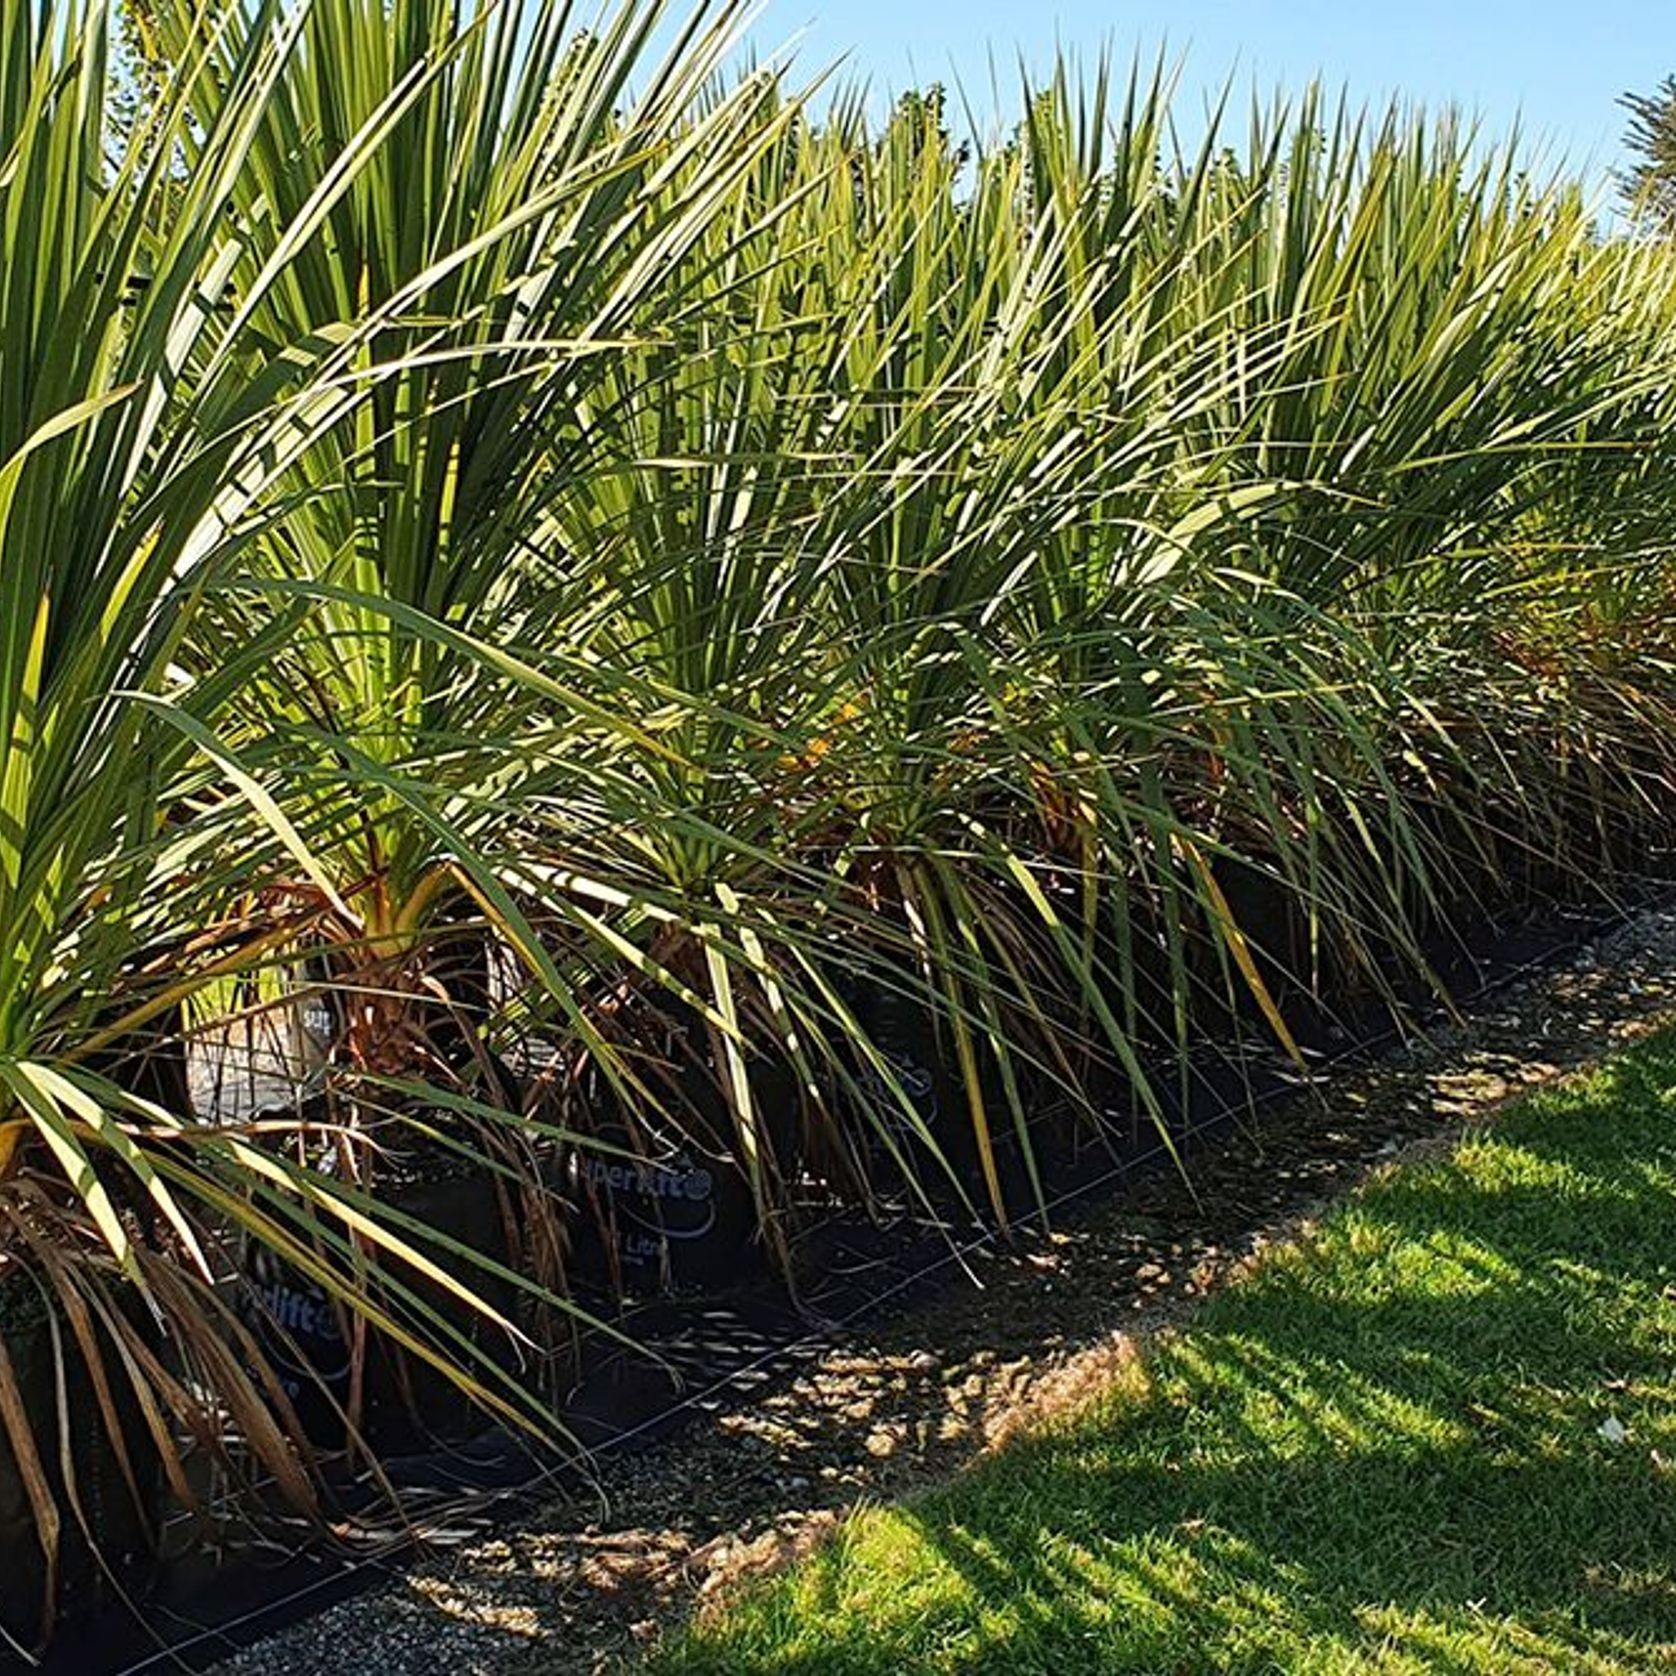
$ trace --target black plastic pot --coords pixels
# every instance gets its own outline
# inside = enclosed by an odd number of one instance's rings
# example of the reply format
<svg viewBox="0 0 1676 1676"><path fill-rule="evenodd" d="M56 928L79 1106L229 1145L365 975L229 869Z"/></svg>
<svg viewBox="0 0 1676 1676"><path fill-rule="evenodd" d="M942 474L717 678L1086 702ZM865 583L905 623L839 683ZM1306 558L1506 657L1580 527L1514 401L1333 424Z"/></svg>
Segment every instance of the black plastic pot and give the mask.
<svg viewBox="0 0 1676 1676"><path fill-rule="evenodd" d="M46 1612L46 1558L10 1434L0 1426L0 1623L17 1643L32 1647L46 1630L49 1615L66 1624L92 1616L113 1601L146 1593L157 1571L155 1544L163 1509L163 1476L144 1414L115 1347L95 1319L95 1343L110 1351L105 1378L133 1481L126 1476L79 1342L66 1321L53 1321L51 1294L19 1267L0 1277L0 1326L20 1401L62 1520L53 1613ZM177 1008L88 1057L85 1067L145 1100L183 1117L191 1111L182 1016ZM111 1190L144 1230L155 1226L155 1206L126 1172L112 1172ZM161 1350L152 1319L136 1295L124 1294L129 1324ZM68 1448L71 1472L66 1478L62 1453Z"/></svg>
<svg viewBox="0 0 1676 1676"><path fill-rule="evenodd" d="M864 1107L849 1118L865 1171L875 1191L891 1192L900 1184L903 1159L914 1171L937 1212L960 1220L972 1213L988 1221L993 1215L990 1191L957 1053L929 1006L918 997L865 981L852 983L851 1004L872 1045L891 1070L896 1086L871 1063L860 1067L856 1077ZM1027 1218L1039 1207L1030 1167L1033 1160L1039 1174L1072 1143L1072 1125L1062 1121L1061 1104L1019 1058L1014 1065L1027 1124L1029 1155L1017 1128L1002 1078L980 1045L980 1076L996 1172L1008 1220ZM918 1132L921 1124L936 1146L935 1154ZM903 1108L904 1097L914 1113L912 1123Z"/></svg>
<svg viewBox="0 0 1676 1676"><path fill-rule="evenodd" d="M345 1437L344 1411L351 1395L352 1350L338 1306L323 1287L264 1247L251 1243L244 1252L237 1307L293 1407L306 1438L319 1446L340 1447Z"/></svg>
<svg viewBox="0 0 1676 1676"><path fill-rule="evenodd" d="M916 1125L923 1125L945 1150L957 1141L965 1104L958 1068L950 1064L929 1009L913 999L873 984L860 987L855 1003L856 1013L874 1048L890 1068L891 1079L870 1063L862 1064L857 1077L863 1103L863 1143L867 1156L888 1169L892 1145L915 1162L931 1162ZM904 1108L904 1098L913 1112L912 1122Z"/></svg>
<svg viewBox="0 0 1676 1676"><path fill-rule="evenodd" d="M345 1439L345 1411L353 1393L354 1356L349 1315L317 1281L253 1243L246 1251L241 1312L259 1341L311 1441L322 1447L340 1447ZM378 1332L368 1330L362 1380L362 1428L369 1441L388 1450L429 1434L457 1434L471 1427L479 1412L451 1378ZM513 1263L507 1208L492 1172L435 1161L377 1189L382 1203L451 1241L509 1268ZM497 1331L478 1310L435 1281L403 1274L402 1278L440 1318L479 1349L498 1356ZM413 1242L479 1299L510 1320L517 1312L518 1296L512 1283L461 1259L454 1260L431 1240ZM442 1345L443 1353L464 1359L457 1346Z"/></svg>
<svg viewBox="0 0 1676 1676"><path fill-rule="evenodd" d="M725 1291L758 1274L768 1261L753 1193L740 1157L734 1121L701 1019L671 998L641 999L633 1016L618 1022L636 1059L660 1100L654 1108L628 1107L596 1066L587 1068L565 1121L595 1142L574 1147L565 1161L566 1195L575 1211L571 1270L583 1284L620 1296L645 1297L674 1290ZM767 1168L786 1167L796 1152L795 1082L782 1066L756 1061L749 1070L753 1107L762 1126Z"/></svg>
<svg viewBox="0 0 1676 1676"><path fill-rule="evenodd" d="M366 1378L367 1421L371 1437L388 1447L427 1434L457 1435L479 1423L482 1415L452 1378L378 1334L370 1334ZM383 1196L389 1205L451 1241L512 1270L517 1267L509 1218L517 1214L506 1195L518 1190L485 1169L453 1169L394 1184ZM419 1278L412 1286L432 1310L479 1353L504 1366L511 1360L511 1345L481 1312L439 1284ZM519 1292L512 1283L430 1245L432 1259L478 1299L509 1321L518 1318ZM444 1345L450 1358L465 1352Z"/></svg>
<svg viewBox="0 0 1676 1676"><path fill-rule="evenodd" d="M113 1351L107 1377L119 1429L136 1481L131 1485L122 1470L118 1451L101 1416L95 1384L72 1331L61 1321L55 1339L48 1298L28 1275L15 1272L0 1283L0 1325L20 1398L33 1429L37 1451L63 1520L51 1616L64 1625L87 1619L117 1601L147 1592L157 1571L155 1536L161 1517L162 1479L143 1414ZM48 1633L46 1557L37 1533L36 1518L8 1432L0 1427L0 1623L15 1642L26 1647L38 1646ZM73 1473L75 1496L70 1495L61 1452L67 1446ZM57 1356L64 1358L62 1411ZM145 1320L136 1300L131 1319L140 1326Z"/></svg>
<svg viewBox="0 0 1676 1676"><path fill-rule="evenodd" d="M682 1135L641 1123L632 1131L623 1124L604 1124L598 1133L599 1147L575 1148L567 1159L568 1196L579 1209L571 1265L580 1279L616 1293L642 1297L673 1289L718 1290L734 1285L759 1262L754 1201L748 1185L731 1157L707 1154Z"/></svg>

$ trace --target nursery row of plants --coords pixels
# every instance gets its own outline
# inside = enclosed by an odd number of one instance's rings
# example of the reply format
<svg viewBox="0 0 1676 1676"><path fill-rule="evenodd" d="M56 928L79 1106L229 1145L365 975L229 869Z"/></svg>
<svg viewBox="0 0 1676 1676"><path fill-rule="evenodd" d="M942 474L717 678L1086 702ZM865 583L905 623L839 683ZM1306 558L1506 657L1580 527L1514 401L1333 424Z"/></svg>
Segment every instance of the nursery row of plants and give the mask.
<svg viewBox="0 0 1676 1676"><path fill-rule="evenodd" d="M587 20L556 0L152 0L116 30L104 0L28 0L0 16L0 1417L12 1462L13 1638L35 1640L100 1531L137 1548L160 1508L257 1488L318 1509L322 1463L443 1377L489 1414L552 1430L581 1269L604 1294L680 1281L677 1232L738 1229L723 1268L750 1254L798 1280L800 1231L815 1214L904 1203L940 1220L1031 1216L1086 1147L1172 1134L1198 1080L1238 1089L1270 1057L1301 1062L1342 1020L1436 1001L1451 950L1491 923L1655 868L1672 807L1672 495L1676 264L1661 243L1601 234L1581 193L1449 118L1338 107L1316 94L1177 130L1168 76L1058 69L994 141L960 142L937 92L894 107L742 64L732 0L676 16L639 2ZM281 1096L215 1098L230 1065L265 1030L286 1046Z"/></svg>

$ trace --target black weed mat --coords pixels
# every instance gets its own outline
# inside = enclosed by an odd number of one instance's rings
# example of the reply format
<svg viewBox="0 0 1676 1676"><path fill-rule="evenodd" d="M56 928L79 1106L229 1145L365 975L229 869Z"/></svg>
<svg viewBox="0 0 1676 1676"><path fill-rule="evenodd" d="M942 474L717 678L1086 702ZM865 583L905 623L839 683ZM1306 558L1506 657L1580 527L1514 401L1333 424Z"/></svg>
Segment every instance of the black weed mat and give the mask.
<svg viewBox="0 0 1676 1676"><path fill-rule="evenodd" d="M884 1226L834 1217L806 1234L803 1269L821 1282L795 1302L765 1277L725 1295L657 1299L623 1309L612 1325L657 1358L601 1338L581 1360L586 1370L561 1415L573 1436L599 1458L651 1449L681 1427L714 1420L816 1362L865 1316L891 1310L951 1282L1002 1237L979 1225L953 1234L905 1216ZM52 1676L139 1676L140 1671L203 1670L236 1650L405 1572L421 1542L436 1548L470 1543L501 1531L524 1510L569 1492L586 1494L588 1479L577 1466L538 1457L518 1438L496 1428L473 1439L387 1460L388 1475L409 1509L411 1536L358 1546L279 1526L244 1551L200 1555L174 1568L138 1613L117 1608L64 1627L41 1668ZM1667 892L1650 890L1629 908L1553 915L1488 939L1470 965L1447 975L1464 1007L1565 957L1645 910ZM1174 1165L1157 1136L1123 1136L1061 1165L1047 1185L1056 1226L1074 1228L1082 1215ZM1187 1156L1211 1152L1232 1127L1298 1092L1298 1078L1278 1061L1236 1102L1211 1068L1199 1079L1175 1145ZM1347 1071L1378 1058L1399 1036L1388 1026L1319 1058L1313 1072ZM339 1504L352 1513L375 1505L371 1488L346 1485Z"/></svg>

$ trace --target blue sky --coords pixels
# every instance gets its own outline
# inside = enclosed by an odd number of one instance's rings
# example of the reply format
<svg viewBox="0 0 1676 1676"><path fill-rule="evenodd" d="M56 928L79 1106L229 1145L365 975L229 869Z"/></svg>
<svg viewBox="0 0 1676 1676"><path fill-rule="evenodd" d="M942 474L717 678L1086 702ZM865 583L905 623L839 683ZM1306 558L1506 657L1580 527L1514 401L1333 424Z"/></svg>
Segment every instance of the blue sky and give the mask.
<svg viewBox="0 0 1676 1676"><path fill-rule="evenodd" d="M990 108L990 52L1008 76L1021 53L1040 64L1057 42L1090 54L1109 42L1125 64L1138 47L1150 56L1162 44L1185 61L1182 91L1196 109L1205 90L1234 71L1241 85L1296 88L1317 74L1369 101L1399 92L1431 102L1456 102L1480 114L1491 129L1504 133L1519 118L1530 140L1600 180L1619 163L1624 116L1614 102L1626 88L1649 89L1676 69L1676 0L1342 0L933 0L768 0L753 37L764 48L799 37L798 64L808 68L848 55L849 70L884 91L933 80L960 80Z"/></svg>

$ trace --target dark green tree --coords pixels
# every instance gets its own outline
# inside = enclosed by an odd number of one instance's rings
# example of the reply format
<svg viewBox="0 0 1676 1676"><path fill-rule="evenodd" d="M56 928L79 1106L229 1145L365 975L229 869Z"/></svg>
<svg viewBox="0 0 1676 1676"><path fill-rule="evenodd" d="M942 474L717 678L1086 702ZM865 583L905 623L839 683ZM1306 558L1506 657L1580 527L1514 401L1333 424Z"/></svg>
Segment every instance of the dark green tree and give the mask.
<svg viewBox="0 0 1676 1676"><path fill-rule="evenodd" d="M1631 121L1624 141L1635 162L1620 177L1626 197L1635 213L1669 230L1676 230L1676 76L1667 76L1652 94L1626 94L1618 102L1630 113Z"/></svg>

